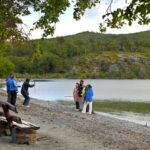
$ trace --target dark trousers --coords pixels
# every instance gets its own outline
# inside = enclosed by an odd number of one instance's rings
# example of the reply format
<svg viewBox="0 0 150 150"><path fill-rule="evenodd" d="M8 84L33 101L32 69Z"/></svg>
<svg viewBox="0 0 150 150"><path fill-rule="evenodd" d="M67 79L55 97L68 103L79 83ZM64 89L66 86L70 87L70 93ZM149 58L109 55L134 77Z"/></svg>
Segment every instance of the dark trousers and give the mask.
<svg viewBox="0 0 150 150"><path fill-rule="evenodd" d="M80 107L79 102L75 102L76 106L76 109L80 109Z"/></svg>
<svg viewBox="0 0 150 150"><path fill-rule="evenodd" d="M11 92L9 91L7 91L7 102L10 103L11 101Z"/></svg>
<svg viewBox="0 0 150 150"><path fill-rule="evenodd" d="M10 103L15 106L16 103L17 93L16 91L10 91Z"/></svg>
<svg viewBox="0 0 150 150"><path fill-rule="evenodd" d="M28 93L21 93L25 99L24 100L23 105L25 106L29 105L30 98Z"/></svg>

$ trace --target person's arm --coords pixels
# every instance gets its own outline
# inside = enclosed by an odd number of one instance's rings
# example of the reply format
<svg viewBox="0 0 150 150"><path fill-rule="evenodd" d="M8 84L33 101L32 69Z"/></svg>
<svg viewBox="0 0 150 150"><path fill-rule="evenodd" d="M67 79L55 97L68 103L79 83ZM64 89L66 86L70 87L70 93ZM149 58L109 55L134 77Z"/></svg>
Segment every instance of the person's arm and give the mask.
<svg viewBox="0 0 150 150"><path fill-rule="evenodd" d="M17 84L17 88L18 86L20 89L21 86Z"/></svg>
<svg viewBox="0 0 150 150"><path fill-rule="evenodd" d="M28 84L28 88L29 86L30 88L35 86L35 82L34 84Z"/></svg>
<svg viewBox="0 0 150 150"><path fill-rule="evenodd" d="M94 96L94 93L92 88L92 96Z"/></svg>
<svg viewBox="0 0 150 150"><path fill-rule="evenodd" d="M18 88L16 80L13 80L13 84L16 89L17 92L18 90Z"/></svg>

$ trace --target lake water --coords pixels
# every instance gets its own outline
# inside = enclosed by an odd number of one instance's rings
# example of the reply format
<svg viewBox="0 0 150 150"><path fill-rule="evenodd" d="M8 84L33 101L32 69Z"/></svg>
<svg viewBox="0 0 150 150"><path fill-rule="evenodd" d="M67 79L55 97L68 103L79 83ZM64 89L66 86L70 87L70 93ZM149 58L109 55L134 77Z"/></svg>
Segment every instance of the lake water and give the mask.
<svg viewBox="0 0 150 150"><path fill-rule="evenodd" d="M110 80L90 79L85 79L85 85L87 84L91 84L93 88L94 93L94 97L92 97L96 100L118 100L123 101L121 100L134 101L149 101L150 103L150 80ZM76 82L79 82L79 80L73 79L51 79L53 80L45 81L37 81L35 87L29 89L30 95L30 97L39 99L44 100L54 101L57 100L73 100L72 93ZM19 83L20 86L23 83Z"/></svg>
<svg viewBox="0 0 150 150"><path fill-rule="evenodd" d="M90 79L85 79L85 85L87 84L91 84L93 88L94 93L94 97L92 97L96 100L110 100L131 101L141 101L150 102L150 80L110 80ZM61 100L65 100L72 101L73 99L72 95L74 86L76 82L79 82L79 80L71 79L50 79L52 80L38 81L37 80L35 87L29 89L30 95L30 97L42 100L51 101ZM144 125L150 126L150 118L149 114L147 115L134 113L126 112L118 112L110 113L96 112L102 115L110 117L128 121ZM22 85L21 81L18 85ZM5 87L2 89L6 89ZM20 94L20 90L19 88L19 92Z"/></svg>

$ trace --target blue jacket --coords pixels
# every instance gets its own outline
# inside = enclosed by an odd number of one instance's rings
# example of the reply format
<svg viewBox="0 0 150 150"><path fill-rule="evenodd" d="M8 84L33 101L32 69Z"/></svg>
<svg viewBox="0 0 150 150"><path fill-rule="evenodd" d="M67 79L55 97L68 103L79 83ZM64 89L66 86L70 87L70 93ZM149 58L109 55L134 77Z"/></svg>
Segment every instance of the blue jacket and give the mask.
<svg viewBox="0 0 150 150"><path fill-rule="evenodd" d="M6 82L6 89L8 93L10 90L9 81L10 83L11 77L7 77Z"/></svg>
<svg viewBox="0 0 150 150"><path fill-rule="evenodd" d="M14 79L10 78L7 80L7 91L17 91L18 90L16 81Z"/></svg>
<svg viewBox="0 0 150 150"><path fill-rule="evenodd" d="M85 101L90 102L94 101L93 100L93 92L92 88L88 87L86 90L85 95Z"/></svg>

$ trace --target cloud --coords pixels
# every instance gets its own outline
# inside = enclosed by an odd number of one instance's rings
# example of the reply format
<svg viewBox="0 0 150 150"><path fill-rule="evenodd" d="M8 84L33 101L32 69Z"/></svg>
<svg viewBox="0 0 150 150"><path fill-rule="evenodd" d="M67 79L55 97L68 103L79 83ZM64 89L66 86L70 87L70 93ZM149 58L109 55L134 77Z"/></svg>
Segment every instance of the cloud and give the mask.
<svg viewBox="0 0 150 150"><path fill-rule="evenodd" d="M108 5L105 4L106 0L102 0L101 4L96 6L96 7L91 9L91 10L88 9L85 13L85 15L80 19L82 20L77 21L74 19L73 18L73 7L68 8L65 14L61 15L60 20L56 25L56 29L55 33L53 37L70 35L75 34L81 32L88 31L99 32L99 23L102 22L101 16L105 13ZM141 26L136 23L133 23L133 25L129 27L130 26L125 26L121 29L109 29L108 27L107 33L118 34L132 33L141 31L150 30L150 27L148 26ZM25 18L24 20L30 27L33 22L34 21L40 17L39 14L37 14L33 13L29 18ZM32 32L31 40L32 39L36 39L41 38L42 32L42 30L36 30ZM125 0L119 0L118 6L121 6L122 2L120 2ZM117 7L117 3L115 3L113 7ZM47 37L50 38L51 38L51 36ZM126 5L122 5L123 6L121 7L125 6Z"/></svg>
<svg viewBox="0 0 150 150"><path fill-rule="evenodd" d="M91 8L93 9L88 9L85 13L84 18L92 20L95 19L100 16L100 14L98 8Z"/></svg>

